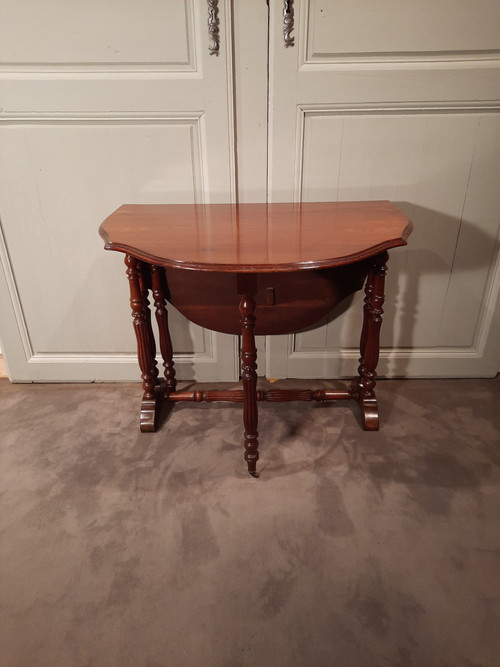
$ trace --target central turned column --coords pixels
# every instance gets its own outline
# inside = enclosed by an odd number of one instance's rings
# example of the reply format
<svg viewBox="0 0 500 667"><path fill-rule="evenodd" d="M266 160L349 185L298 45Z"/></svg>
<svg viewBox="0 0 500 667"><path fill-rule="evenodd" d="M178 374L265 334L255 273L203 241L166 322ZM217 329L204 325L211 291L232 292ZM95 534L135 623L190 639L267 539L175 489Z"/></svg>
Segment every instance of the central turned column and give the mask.
<svg viewBox="0 0 500 667"><path fill-rule="evenodd" d="M252 476L257 477L256 464L259 458L258 445L258 430L257 379L257 352L255 342L255 301L253 297L256 287L256 277L252 275L240 275L238 277L238 290L240 297L239 307L242 337L241 354L241 376L244 394L243 414L244 428L244 442L245 452L244 457L247 463L248 471Z"/></svg>

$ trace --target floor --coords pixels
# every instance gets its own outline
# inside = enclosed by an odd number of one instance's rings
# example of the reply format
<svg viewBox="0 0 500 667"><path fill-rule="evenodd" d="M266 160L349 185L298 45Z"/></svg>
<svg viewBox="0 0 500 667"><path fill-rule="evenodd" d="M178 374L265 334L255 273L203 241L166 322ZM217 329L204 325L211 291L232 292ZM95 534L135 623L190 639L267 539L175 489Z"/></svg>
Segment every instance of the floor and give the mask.
<svg viewBox="0 0 500 667"><path fill-rule="evenodd" d="M267 404L260 406L260 479L247 475L242 454L241 404L177 405L155 434L141 434L138 429L139 385L15 385L0 379L0 487L1 497L0 588L0 664L4 667L285 667L306 666L329 667L498 667L500 663L500 380L383 380L377 385L383 425L378 433L362 432L355 404Z"/></svg>

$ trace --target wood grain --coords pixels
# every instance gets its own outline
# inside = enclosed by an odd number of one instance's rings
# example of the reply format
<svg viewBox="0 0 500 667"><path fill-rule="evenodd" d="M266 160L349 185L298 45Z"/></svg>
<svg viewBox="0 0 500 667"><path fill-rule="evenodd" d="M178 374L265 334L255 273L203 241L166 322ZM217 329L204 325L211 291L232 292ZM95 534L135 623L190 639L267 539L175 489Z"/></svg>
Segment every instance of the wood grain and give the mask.
<svg viewBox="0 0 500 667"><path fill-rule="evenodd" d="M105 220L99 229L107 249L125 252L150 263L167 267L206 271L243 272L278 272L339 266L370 257L397 246L405 245L412 228L411 222L396 206L386 201L368 202L286 203L280 204L146 205L124 205Z"/></svg>
<svg viewBox="0 0 500 667"><path fill-rule="evenodd" d="M348 265L323 269L312 269L307 271L271 272L256 274L239 274L255 276L255 287L253 294L256 305L255 335L285 334L312 325L326 315L346 296L362 288L371 260L364 260ZM170 303L191 321L208 329L236 335L241 333L237 283L238 273L205 272L167 268L165 272L168 285Z"/></svg>
<svg viewBox="0 0 500 667"><path fill-rule="evenodd" d="M349 202L344 203L223 205L139 205L123 206L106 220L99 229L108 249L124 252L130 288L130 298L144 395L141 406L141 431L154 431L159 403L162 397L171 402L231 401L243 403L244 453L249 473L257 477L256 464L259 459L258 402L357 400L361 408L363 429L376 431L379 425L375 386L384 298L384 281L389 248L405 244L413 225L391 202ZM366 277L364 319L360 343L360 362L357 379L342 391L314 390L257 390L257 365L256 334L278 334L296 330L318 320L349 294L361 288ZM193 322L214 330L241 335L241 390L176 392L171 342L168 324L167 300ZM159 379L148 295L150 290L153 298L166 379Z"/></svg>

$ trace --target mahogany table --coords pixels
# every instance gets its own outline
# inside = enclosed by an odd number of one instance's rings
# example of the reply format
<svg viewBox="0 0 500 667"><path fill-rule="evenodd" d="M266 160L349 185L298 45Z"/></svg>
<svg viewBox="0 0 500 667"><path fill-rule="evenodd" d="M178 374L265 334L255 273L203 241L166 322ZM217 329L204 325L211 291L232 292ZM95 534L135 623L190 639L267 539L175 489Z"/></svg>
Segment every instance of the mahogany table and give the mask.
<svg viewBox="0 0 500 667"><path fill-rule="evenodd" d="M209 205L124 205L105 220L99 229L106 249L124 252L143 389L140 422L141 431L154 431L159 401L230 401L243 403L244 455L250 474L255 476L258 457L258 401L325 401L353 398L360 405L364 430L377 430L379 425L377 402L374 392L384 297L384 281L389 248L405 245L412 228L411 222L390 201L325 203ZM342 299L363 287L365 282L364 314L361 335L358 375L345 390L257 390L255 335L291 333L319 321ZM242 388L237 390L177 391L168 322L167 301L194 323L219 332L241 335L241 372ZM153 297L165 377L160 382L148 296L150 289Z"/></svg>

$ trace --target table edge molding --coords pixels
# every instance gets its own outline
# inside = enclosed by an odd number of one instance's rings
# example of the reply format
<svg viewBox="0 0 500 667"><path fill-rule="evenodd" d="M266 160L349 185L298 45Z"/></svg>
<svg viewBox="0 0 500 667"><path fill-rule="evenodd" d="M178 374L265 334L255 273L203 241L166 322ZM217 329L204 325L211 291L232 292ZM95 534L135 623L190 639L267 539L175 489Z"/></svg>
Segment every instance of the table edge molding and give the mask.
<svg viewBox="0 0 500 667"><path fill-rule="evenodd" d="M270 264L241 264L203 263L175 260L171 260L153 255L137 248L128 245L110 241L107 233L102 224L99 232L105 243L105 249L130 254L137 258L150 264L176 269L213 272L218 271L236 273L258 273L263 272L270 273L320 269L341 266L370 258L390 249L407 245L407 239L414 227L410 220L399 238L392 239L349 255L306 262Z"/></svg>

